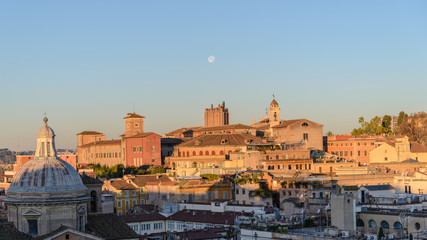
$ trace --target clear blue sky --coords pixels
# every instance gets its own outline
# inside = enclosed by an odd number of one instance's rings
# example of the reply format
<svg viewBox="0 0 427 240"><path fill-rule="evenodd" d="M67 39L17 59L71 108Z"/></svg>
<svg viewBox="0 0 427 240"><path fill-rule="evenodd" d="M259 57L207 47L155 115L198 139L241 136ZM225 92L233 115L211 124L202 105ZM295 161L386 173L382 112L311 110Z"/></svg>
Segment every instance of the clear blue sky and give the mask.
<svg viewBox="0 0 427 240"><path fill-rule="evenodd" d="M225 100L230 112L230 122L247 124L264 113L274 94L280 105L282 119L306 118L324 124L324 132L347 133L357 126L358 116L364 116L366 120L376 115L396 115L399 111L412 112L427 110L427 1L223 1L104 1L1 1L0 6L0 125L0 147L24 150L35 150L35 133L42 125L42 120L45 111L57 136L57 147L76 147L76 133L86 130L96 130L105 133L108 138L116 138L124 132L124 115L134 110L145 117L145 130L161 134L180 127L203 125L204 108ZM212 64L208 63L207 58L213 54L217 60Z"/></svg>

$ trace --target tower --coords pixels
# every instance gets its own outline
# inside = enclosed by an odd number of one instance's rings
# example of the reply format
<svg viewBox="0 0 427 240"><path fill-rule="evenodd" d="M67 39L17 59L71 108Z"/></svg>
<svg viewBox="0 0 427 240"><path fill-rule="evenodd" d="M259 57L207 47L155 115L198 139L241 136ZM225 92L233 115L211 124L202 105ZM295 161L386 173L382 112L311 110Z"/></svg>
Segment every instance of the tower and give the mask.
<svg viewBox="0 0 427 240"><path fill-rule="evenodd" d="M135 136L136 135L144 132L143 129L143 122L145 117L137 114L135 113L128 113L126 117L124 117L125 121L125 137Z"/></svg>
<svg viewBox="0 0 427 240"><path fill-rule="evenodd" d="M223 101L221 106L219 103L217 108L213 108L213 104L211 104L211 108L206 108L205 111L205 127L220 126L228 125L229 123L229 115L228 108L225 108L225 101Z"/></svg>
<svg viewBox="0 0 427 240"><path fill-rule="evenodd" d="M272 126L276 125L280 123L280 110L279 105L275 99L274 95L273 98L273 99L271 103L270 102L269 114L269 118L270 126Z"/></svg>

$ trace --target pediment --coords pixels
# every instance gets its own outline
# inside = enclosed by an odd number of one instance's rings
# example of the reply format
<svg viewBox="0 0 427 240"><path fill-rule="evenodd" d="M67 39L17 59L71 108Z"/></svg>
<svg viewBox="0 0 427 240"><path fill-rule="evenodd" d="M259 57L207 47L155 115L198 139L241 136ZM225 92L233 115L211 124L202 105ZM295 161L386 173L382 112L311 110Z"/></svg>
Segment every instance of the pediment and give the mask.
<svg viewBox="0 0 427 240"><path fill-rule="evenodd" d="M23 216L41 216L42 214L43 213L34 209L31 209L23 213Z"/></svg>

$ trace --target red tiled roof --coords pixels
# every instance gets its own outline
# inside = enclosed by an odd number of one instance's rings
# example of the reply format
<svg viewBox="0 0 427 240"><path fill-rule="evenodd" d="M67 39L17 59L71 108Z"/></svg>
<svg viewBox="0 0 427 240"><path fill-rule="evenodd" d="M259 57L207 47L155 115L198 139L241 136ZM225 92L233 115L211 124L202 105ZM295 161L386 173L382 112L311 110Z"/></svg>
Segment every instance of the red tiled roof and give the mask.
<svg viewBox="0 0 427 240"><path fill-rule="evenodd" d="M107 140L96 142L91 143L83 145L80 147L85 147L97 145L119 145L121 144L121 140L116 140L112 139L114 140Z"/></svg>
<svg viewBox="0 0 427 240"><path fill-rule="evenodd" d="M233 146L245 146L249 144L259 144L263 143L263 139L249 134L243 133L225 133L223 134L205 134L197 137L190 140L177 145L177 147L188 147L201 146L199 147L212 146L224 145Z"/></svg>
<svg viewBox="0 0 427 240"><path fill-rule="evenodd" d="M102 133L95 131L84 131L77 134L78 135L103 135Z"/></svg>
<svg viewBox="0 0 427 240"><path fill-rule="evenodd" d="M130 183L126 182L128 181L122 180L115 180L111 182L111 186L118 190L133 190L138 189L135 186Z"/></svg>
<svg viewBox="0 0 427 240"><path fill-rule="evenodd" d="M154 134L159 135L153 132L145 132L143 133L139 133L135 135L127 137L125 138L143 138Z"/></svg>
<svg viewBox="0 0 427 240"><path fill-rule="evenodd" d="M120 217L124 222L128 223L139 222L150 221L165 220L168 218L158 213L151 213L149 214L133 214L120 216Z"/></svg>
<svg viewBox="0 0 427 240"><path fill-rule="evenodd" d="M151 186L154 182L156 184L160 183L162 184L169 183L173 183L173 182L167 175L161 174L163 175L135 175L135 178L132 179L132 182L137 185L137 186L142 187L150 183L151 183Z"/></svg>
<svg viewBox="0 0 427 240"><path fill-rule="evenodd" d="M413 153L422 153L427 152L427 147L420 144L420 143L413 141L411 141L410 144L410 151Z"/></svg>
<svg viewBox="0 0 427 240"><path fill-rule="evenodd" d="M165 136L172 136L178 134L184 133L188 131L193 131L197 129L201 128L203 127L199 126L197 127L185 127L177 129L165 134Z"/></svg>
<svg viewBox="0 0 427 240"><path fill-rule="evenodd" d="M273 126L272 128L277 128L286 127L290 125L301 121L305 119L295 119L293 120L280 121L282 122L278 124Z"/></svg>
<svg viewBox="0 0 427 240"><path fill-rule="evenodd" d="M253 129L253 127L247 125L239 124L234 124L230 125L216 126L209 127L205 127L195 130L195 132L205 132L221 130L229 130L248 129Z"/></svg>
<svg viewBox="0 0 427 240"><path fill-rule="evenodd" d="M217 224L234 225L234 223L236 216L237 216L243 215L243 213L231 212L216 212L201 210L182 210L174 214L169 217L170 220L179 221L186 221L197 222Z"/></svg>
<svg viewBox="0 0 427 240"><path fill-rule="evenodd" d="M127 113L127 116L123 118L125 119L130 118L146 118L143 116L139 115L135 113Z"/></svg>

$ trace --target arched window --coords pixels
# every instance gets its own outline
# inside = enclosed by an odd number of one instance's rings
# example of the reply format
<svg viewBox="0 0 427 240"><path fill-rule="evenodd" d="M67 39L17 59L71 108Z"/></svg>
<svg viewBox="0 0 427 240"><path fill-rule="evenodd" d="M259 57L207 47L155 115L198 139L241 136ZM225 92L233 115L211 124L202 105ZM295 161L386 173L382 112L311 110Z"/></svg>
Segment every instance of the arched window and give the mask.
<svg viewBox="0 0 427 240"><path fill-rule="evenodd" d="M215 155L216 154L214 150L213 152L212 150L211 155Z"/></svg>
<svg viewBox="0 0 427 240"><path fill-rule="evenodd" d="M369 222L369 227L372 228L376 228L377 226L377 225L375 221L371 219Z"/></svg>
<svg viewBox="0 0 427 240"><path fill-rule="evenodd" d="M365 225L363 220L361 219L357 219L357 224L356 222L357 227L364 227Z"/></svg>
<svg viewBox="0 0 427 240"><path fill-rule="evenodd" d="M401 229L399 230L403 229L403 227L401 223L399 222L395 222L393 225L393 229Z"/></svg>
<svg viewBox="0 0 427 240"><path fill-rule="evenodd" d="M276 155L276 160L280 159L279 158L279 155Z"/></svg>
<svg viewBox="0 0 427 240"><path fill-rule="evenodd" d="M209 155L209 151L205 151L205 155Z"/></svg>
<svg viewBox="0 0 427 240"><path fill-rule="evenodd" d="M203 151L200 151L199 154L201 157L203 155Z"/></svg>
<svg viewBox="0 0 427 240"><path fill-rule="evenodd" d="M230 150L229 149L228 154L231 154L233 152Z"/></svg>
<svg viewBox="0 0 427 240"><path fill-rule="evenodd" d="M172 168L174 171L176 167L176 163L174 161L172 164Z"/></svg>
<svg viewBox="0 0 427 240"><path fill-rule="evenodd" d="M306 122L302 123L302 125L303 127L307 127L309 125L307 124L309 123Z"/></svg>
<svg viewBox="0 0 427 240"><path fill-rule="evenodd" d="M193 150L193 156L197 155L196 154L195 150L194 152Z"/></svg>
<svg viewBox="0 0 427 240"><path fill-rule="evenodd" d="M224 155L224 151L221 150L220 153L220 155Z"/></svg>
<svg viewBox="0 0 427 240"><path fill-rule="evenodd" d="M91 194L91 212L96 212L97 210L97 195L96 191L92 190L90 196Z"/></svg>
<svg viewBox="0 0 427 240"><path fill-rule="evenodd" d="M181 157L181 152L178 152L178 157Z"/></svg>
<svg viewBox="0 0 427 240"><path fill-rule="evenodd" d="M421 227L420 223L416 222L415 224L415 228L416 230L420 230Z"/></svg>
<svg viewBox="0 0 427 240"><path fill-rule="evenodd" d="M192 165L193 168L197 168L197 162L193 162Z"/></svg>
<svg viewBox="0 0 427 240"><path fill-rule="evenodd" d="M188 150L187 153L187 157L191 156L190 155Z"/></svg>
<svg viewBox="0 0 427 240"><path fill-rule="evenodd" d="M382 221L381 223L381 227L384 229L389 229L389 225L387 221Z"/></svg>

